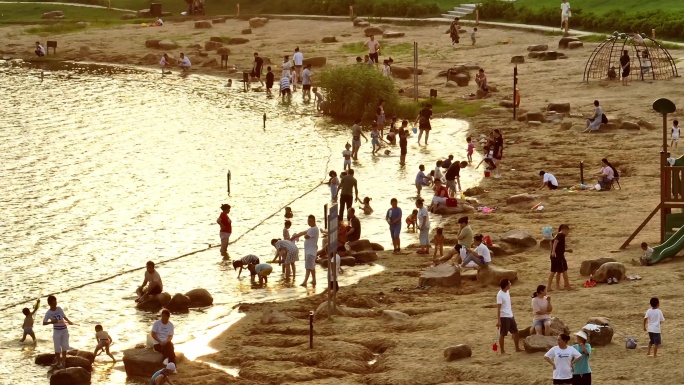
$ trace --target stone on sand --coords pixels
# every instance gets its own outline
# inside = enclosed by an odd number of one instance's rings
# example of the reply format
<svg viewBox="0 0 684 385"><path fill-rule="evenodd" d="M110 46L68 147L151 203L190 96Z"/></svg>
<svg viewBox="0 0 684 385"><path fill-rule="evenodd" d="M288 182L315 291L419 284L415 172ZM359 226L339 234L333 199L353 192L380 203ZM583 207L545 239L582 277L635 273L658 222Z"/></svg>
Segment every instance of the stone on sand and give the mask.
<svg viewBox="0 0 684 385"><path fill-rule="evenodd" d="M499 102L499 106L507 108L512 108L514 107L514 103L511 101L507 100L503 100Z"/></svg>
<svg viewBox="0 0 684 385"><path fill-rule="evenodd" d="M80 54L85 56L91 54L91 50L89 46L80 46L79 49Z"/></svg>
<svg viewBox="0 0 684 385"><path fill-rule="evenodd" d="M382 37L385 38L398 38L406 36L404 32L399 32L387 31L382 33Z"/></svg>
<svg viewBox="0 0 684 385"><path fill-rule="evenodd" d="M256 28L265 26L269 21L269 18L256 17L249 20L249 24L251 28Z"/></svg>
<svg viewBox="0 0 684 385"><path fill-rule="evenodd" d="M547 107L547 111L554 111L560 113L569 113L571 109L570 103L549 103Z"/></svg>
<svg viewBox="0 0 684 385"><path fill-rule="evenodd" d="M381 316L383 320L390 321L405 321L409 320L410 316L407 314L399 311L393 310L382 310Z"/></svg>
<svg viewBox="0 0 684 385"><path fill-rule="evenodd" d="M130 377L144 377L149 378L157 371L164 368L162 361L162 354L151 349L128 349L123 351L123 361L126 373ZM184 356L181 352L176 351L176 364L182 363Z"/></svg>
<svg viewBox="0 0 684 385"><path fill-rule="evenodd" d="M419 278L418 286L428 286L433 287L437 286L444 287L456 287L461 285L461 269L444 263L439 265L426 268Z"/></svg>
<svg viewBox="0 0 684 385"><path fill-rule="evenodd" d="M294 318L288 315L273 308L268 308L263 312L261 322L263 324L277 324L288 323L294 321Z"/></svg>
<svg viewBox="0 0 684 385"><path fill-rule="evenodd" d="M91 383L91 373L84 369L79 367L72 367L64 369L58 370L52 373L50 377L50 385L87 385Z"/></svg>
<svg viewBox="0 0 684 385"><path fill-rule="evenodd" d="M175 42L167 40L163 40L159 42L158 45L160 49L168 50L172 50L177 48L178 46Z"/></svg>
<svg viewBox="0 0 684 385"><path fill-rule="evenodd" d="M490 264L486 267L482 267L477 270L477 281L485 285L498 285L503 278L508 279L512 282L517 281L517 272L514 270L504 269L500 267Z"/></svg>
<svg viewBox="0 0 684 385"><path fill-rule="evenodd" d="M602 265L609 262L617 262L614 258L604 257L600 258L582 261L580 269L580 275L585 276L589 276L595 273L598 268Z"/></svg>
<svg viewBox="0 0 684 385"><path fill-rule="evenodd" d="M610 324L610 318L601 316L596 316L588 318L587 323L588 324L593 324L601 326L609 326Z"/></svg>
<svg viewBox="0 0 684 385"><path fill-rule="evenodd" d="M471 348L467 345L463 344L452 346L446 348L443 353L446 361L452 361L470 357L472 356L472 352Z"/></svg>
<svg viewBox="0 0 684 385"><path fill-rule="evenodd" d="M251 28L241 29L241 34L245 35L250 34L252 34L252 32Z"/></svg>
<svg viewBox="0 0 684 385"><path fill-rule="evenodd" d="M625 121L621 123L619 127L620 130L640 130L640 126L636 123L627 121Z"/></svg>
<svg viewBox="0 0 684 385"><path fill-rule="evenodd" d="M250 40L246 38L238 37L231 37L233 38L229 38L228 43L230 45L236 45L245 44L249 42Z"/></svg>
<svg viewBox="0 0 684 385"><path fill-rule="evenodd" d="M501 236L501 241L508 243L514 246L526 248L536 246L537 242L531 234L525 230L512 230L507 232Z"/></svg>
<svg viewBox="0 0 684 385"><path fill-rule="evenodd" d="M347 251L356 252L371 250L374 250L370 241L366 239L359 239L361 240L345 243L345 247Z"/></svg>
<svg viewBox="0 0 684 385"><path fill-rule="evenodd" d="M550 336L530 335L523 340L523 344L524 350L528 353L542 352L545 353L552 348L557 345L557 337Z"/></svg>
<svg viewBox="0 0 684 385"><path fill-rule="evenodd" d="M643 119L641 119L637 121L637 124L642 128L653 130L656 128L653 124Z"/></svg>
<svg viewBox="0 0 684 385"><path fill-rule="evenodd" d="M468 75L464 73L460 73L453 76L453 79L459 87L465 87L469 85L469 81L470 79Z"/></svg>
<svg viewBox="0 0 684 385"><path fill-rule="evenodd" d="M77 356L66 356L66 368L72 368L77 367L82 368L88 372L92 371L92 362L88 359L83 357Z"/></svg>
<svg viewBox="0 0 684 385"><path fill-rule="evenodd" d="M594 280L597 282L606 282L608 278L616 278L621 282L625 276L625 267L622 263L618 262L608 262L601 265L594 273Z"/></svg>
<svg viewBox="0 0 684 385"><path fill-rule="evenodd" d="M521 329L519 328L518 334L518 338L521 340L523 340L529 336L534 334L534 327L530 326L531 327L525 327Z"/></svg>
<svg viewBox="0 0 684 385"><path fill-rule="evenodd" d="M146 48L153 48L158 49L159 47L160 49L159 44L161 40L155 39L148 39L150 40L146 40L145 43Z"/></svg>
<svg viewBox="0 0 684 385"><path fill-rule="evenodd" d="M194 27L197 29L201 29L212 28L213 26L211 22L206 20L201 20L203 21L195 21Z"/></svg>
<svg viewBox="0 0 684 385"><path fill-rule="evenodd" d="M558 47L561 48L568 48L568 44L571 42L577 42L581 41L577 38L575 37L571 37L565 36L567 37L563 37L559 40Z"/></svg>
<svg viewBox="0 0 684 385"><path fill-rule="evenodd" d="M470 197L480 195L485 193L485 189L479 186L475 186L477 187L472 187L465 190L464 193L465 196Z"/></svg>
<svg viewBox="0 0 684 385"><path fill-rule="evenodd" d="M559 57L559 53L555 51L545 51L543 56L542 59L545 60L557 60Z"/></svg>
<svg viewBox="0 0 684 385"><path fill-rule="evenodd" d="M217 67L219 64L216 58L213 58L201 64L202 67Z"/></svg>
<svg viewBox="0 0 684 385"><path fill-rule="evenodd" d="M363 28L370 27L370 23L366 21L362 22L360 22L354 26L358 27L362 27Z"/></svg>
<svg viewBox="0 0 684 385"><path fill-rule="evenodd" d="M384 32L382 28L378 27L369 27L364 29L364 34L366 37L375 36L381 36L383 33Z"/></svg>
<svg viewBox="0 0 684 385"><path fill-rule="evenodd" d="M223 47L223 43L222 42L214 41L209 41L205 43L204 48L204 49L208 51L212 51L217 49Z"/></svg>
<svg viewBox="0 0 684 385"><path fill-rule="evenodd" d="M567 48L570 49L574 49L583 48L583 42L579 41L570 41L572 42L568 42Z"/></svg>
<svg viewBox="0 0 684 385"><path fill-rule="evenodd" d="M536 52L543 51L547 51L548 49L548 45L544 44L539 44L541 45L530 45L527 47L527 51Z"/></svg>
<svg viewBox="0 0 684 385"><path fill-rule="evenodd" d="M373 262L377 260L378 258L377 253L371 250L367 251L353 252L351 256L355 258L357 264L363 264Z"/></svg>
<svg viewBox="0 0 684 385"><path fill-rule="evenodd" d="M321 40L322 43L333 43L337 42L337 40L335 36L326 36L328 37L323 37Z"/></svg>
<svg viewBox="0 0 684 385"><path fill-rule="evenodd" d="M384 246L381 245L377 243L371 243L371 249L375 251L385 251Z"/></svg>
<svg viewBox="0 0 684 385"><path fill-rule="evenodd" d="M532 51L534 52L529 52L528 55L529 58L538 58L544 54L542 52Z"/></svg>
<svg viewBox="0 0 684 385"><path fill-rule="evenodd" d="M327 58L325 57L312 57L310 58L305 58L303 61L303 65L305 66L310 64L314 67L321 67L327 64Z"/></svg>
<svg viewBox="0 0 684 385"><path fill-rule="evenodd" d="M392 66L391 75L396 78L401 79L410 79L413 74L413 70L406 67L398 66Z"/></svg>
<svg viewBox="0 0 684 385"><path fill-rule="evenodd" d="M205 307L213 305L213 298L209 292L205 289L201 288L197 288L189 291L185 294L190 300L189 307L193 308L200 307Z"/></svg>
<svg viewBox="0 0 684 385"><path fill-rule="evenodd" d="M320 304L317 308L314 313L314 317L317 319L321 318L328 317L328 305L326 300ZM333 315L344 316L346 317L347 315L344 309L340 305L333 307L331 304L331 310Z"/></svg>
<svg viewBox="0 0 684 385"><path fill-rule="evenodd" d="M81 357L87 359L92 363L95 359L96 357L93 352L89 351L81 350L73 349L75 350L69 350L67 353L68 355Z"/></svg>
<svg viewBox="0 0 684 385"><path fill-rule="evenodd" d="M164 306L169 310L174 313L179 312L187 312L189 308L190 302L190 298L180 293L176 293L171 299L169 303Z"/></svg>
<svg viewBox="0 0 684 385"><path fill-rule="evenodd" d="M507 204L513 204L530 203L537 202L540 198L540 196L535 194L523 193L524 194L519 194L508 197L506 201Z"/></svg>
<svg viewBox="0 0 684 385"><path fill-rule="evenodd" d="M353 21L353 26L356 26L360 23L365 22L367 21L361 17L356 17Z"/></svg>
<svg viewBox="0 0 684 385"><path fill-rule="evenodd" d="M525 117L527 121L544 121L545 119L545 117L543 113L541 112L529 112L525 114Z"/></svg>
<svg viewBox="0 0 684 385"><path fill-rule="evenodd" d="M588 334L588 342L593 346L606 346L612 342L612 338L614 334L612 327L608 326L603 326L605 327L600 327L599 331L594 331L586 329L582 329Z"/></svg>

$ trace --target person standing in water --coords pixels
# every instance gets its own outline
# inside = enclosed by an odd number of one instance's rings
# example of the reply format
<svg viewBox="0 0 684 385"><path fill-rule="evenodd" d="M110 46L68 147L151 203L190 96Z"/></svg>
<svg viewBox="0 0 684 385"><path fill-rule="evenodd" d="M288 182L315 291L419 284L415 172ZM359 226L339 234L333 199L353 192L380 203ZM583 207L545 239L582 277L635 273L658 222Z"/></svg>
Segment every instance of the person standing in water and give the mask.
<svg viewBox="0 0 684 385"><path fill-rule="evenodd" d="M430 121L432 116L432 104L426 104L424 108L421 110L417 119L419 126L418 144L420 144L420 140L424 132L425 134L425 145L427 145L429 134L430 129L431 131L431 125Z"/></svg>
<svg viewBox="0 0 684 385"><path fill-rule="evenodd" d="M306 287L308 280L310 274L312 278L312 285L316 285L315 265L316 257L318 250L318 240L320 235L320 231L316 224L315 215L308 215L308 221L309 229L296 234L292 237L304 237L305 261L305 267L306 271L304 281L300 286Z"/></svg>
<svg viewBox="0 0 684 385"><path fill-rule="evenodd" d="M229 244L229 240L232 232L232 222L228 215L230 212L231 206L227 204L222 204L220 208L221 208L222 212L217 220L217 223L220 227L220 237L221 245L220 252L224 259L228 259L229 257L227 250Z"/></svg>
<svg viewBox="0 0 684 385"><path fill-rule="evenodd" d="M52 295L48 297L47 301L50 308L46 313L43 321L43 325L53 325L53 339L55 355L55 361L57 364L57 368L65 369L67 351L69 350L69 335L67 325L76 325L69 320L61 308L57 306L57 301L56 297Z"/></svg>
<svg viewBox="0 0 684 385"><path fill-rule="evenodd" d="M400 165L403 166L405 165L405 160L407 153L407 140L409 133L407 129L408 121L403 120L401 126L399 130L399 134L400 156Z"/></svg>

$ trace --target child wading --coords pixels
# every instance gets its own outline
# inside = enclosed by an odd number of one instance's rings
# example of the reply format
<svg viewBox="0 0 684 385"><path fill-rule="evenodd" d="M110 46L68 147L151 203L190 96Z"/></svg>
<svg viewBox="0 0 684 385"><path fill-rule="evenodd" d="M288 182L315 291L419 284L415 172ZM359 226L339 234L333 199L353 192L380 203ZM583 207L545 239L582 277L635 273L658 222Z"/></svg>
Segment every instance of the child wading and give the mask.
<svg viewBox="0 0 684 385"><path fill-rule="evenodd" d="M94 355L97 356L101 351L105 351L108 356L111 357L114 362L116 362L116 360L112 354L110 353L109 348L113 341L112 339L106 331L105 332L100 324L95 326L96 335L96 339L98 343L94 351Z"/></svg>
<svg viewBox="0 0 684 385"><path fill-rule="evenodd" d="M33 330L34 320L35 315L39 308L40 302L40 298L35 303L33 311L32 311L27 308L22 309L22 313L26 316L25 317L22 328L23 328L23 338L19 341L24 342L27 336L31 336L35 344L36 338Z"/></svg>

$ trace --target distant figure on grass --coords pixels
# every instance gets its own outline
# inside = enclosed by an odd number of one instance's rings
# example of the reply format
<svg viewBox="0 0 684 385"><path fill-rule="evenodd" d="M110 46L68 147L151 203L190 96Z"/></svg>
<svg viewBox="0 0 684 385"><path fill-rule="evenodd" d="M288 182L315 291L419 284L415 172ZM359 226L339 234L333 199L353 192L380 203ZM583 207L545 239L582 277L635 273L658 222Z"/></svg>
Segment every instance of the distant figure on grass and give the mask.
<svg viewBox="0 0 684 385"><path fill-rule="evenodd" d="M271 243L276 249L276 254L271 264L279 260L284 267L286 279L290 279L290 273L294 279L296 271L295 262L299 261L299 249L294 243L288 240L272 239Z"/></svg>
<svg viewBox="0 0 684 385"><path fill-rule="evenodd" d="M311 94L312 80L313 74L311 70L311 64L307 64L301 74L302 86L303 100L307 101L311 101Z"/></svg>
<svg viewBox="0 0 684 385"><path fill-rule="evenodd" d="M454 48L456 44L459 44L460 40L459 31L460 27L458 23L459 23L459 18L455 18L452 22L450 26L449 32L451 40L452 40L452 45Z"/></svg>
<svg viewBox="0 0 684 385"><path fill-rule="evenodd" d="M371 60L374 64L378 64L379 60L379 53L381 48L379 42L376 41L373 35L371 35L365 45L368 49L369 55L368 53L369 60Z"/></svg>
<svg viewBox="0 0 684 385"><path fill-rule="evenodd" d="M220 207L221 211L222 211L216 222L220 226L220 230L219 235L221 244L220 253L224 259L228 259L229 255L227 251L230 237L232 233L232 222L228 215L230 212L231 206L227 204L222 204Z"/></svg>
<svg viewBox="0 0 684 385"><path fill-rule="evenodd" d="M110 345L113 343L113 340L107 332L102 329L104 328L100 325L95 326L97 345L94 351L94 355L97 356L103 351L110 357L111 357L114 363L116 360L109 350Z"/></svg>
<svg viewBox="0 0 684 385"><path fill-rule="evenodd" d="M427 145L429 134L431 128L432 108L432 104L426 104L419 114L417 120L419 127L418 144L420 144L420 140L423 134L425 134L425 145Z"/></svg>
<svg viewBox="0 0 684 385"><path fill-rule="evenodd" d="M436 229L436 234L433 238L434 248L433 259L436 259L437 255L438 251L441 259L442 256L443 258L443 247L445 238L443 234L443 228L439 227L437 228Z"/></svg>
<svg viewBox="0 0 684 385"><path fill-rule="evenodd" d="M539 176L542 177L542 183L538 190L540 190L544 188L544 187L548 187L549 190L557 190L558 188L558 182L555 176L552 174L548 172L542 170L540 171L539 172Z"/></svg>
<svg viewBox="0 0 684 385"><path fill-rule="evenodd" d="M23 331L23 336L20 342L24 342L27 336L31 336L35 344L36 340L35 334L33 330L34 322L34 318L39 308L40 302L39 298L34 306L33 311L27 308L23 308L22 311L25 317L22 327Z"/></svg>
<svg viewBox="0 0 684 385"><path fill-rule="evenodd" d="M155 269L155 263L149 260L146 264L146 270L144 274L144 280L141 286L137 287L136 293L138 297L135 302L144 302L148 300L150 296L155 295L161 294L163 291L163 285L162 280L159 274ZM147 288L144 286L148 285Z"/></svg>
<svg viewBox="0 0 684 385"><path fill-rule="evenodd" d="M673 120L673 125L671 129L671 143L670 147L677 148L678 141L680 136L680 129L678 125L678 120Z"/></svg>
<svg viewBox="0 0 684 385"><path fill-rule="evenodd" d="M43 325L53 325L53 340L55 355L55 362L58 368L64 369L66 364L66 356L69 349L69 335L67 325L76 325L69 320L61 308L57 306L57 301L56 297L52 295L48 297L47 301L50 308L46 313L43 320Z"/></svg>
<svg viewBox="0 0 684 385"><path fill-rule="evenodd" d="M358 152L360 148L361 144L360 138L363 137L368 143L368 138L364 134L361 125L362 119L356 119L355 123L352 127L352 160L358 160Z"/></svg>
<svg viewBox="0 0 684 385"><path fill-rule="evenodd" d="M264 61L256 51L254 57L253 67L251 73L251 78L255 78L259 81L262 86L265 85L261 79L262 70ZM267 75L267 94L270 95L270 88L268 88L268 73ZM273 75L271 72L271 87L273 84ZM267 69L270 73L271 69L270 65Z"/></svg>
<svg viewBox="0 0 684 385"><path fill-rule="evenodd" d="M283 76L280 81L280 92L283 102L287 96L288 100L291 100L292 95L291 94L290 84L290 80L289 76Z"/></svg>
<svg viewBox="0 0 684 385"><path fill-rule="evenodd" d="M44 57L46 54L45 48L39 43L41 42L36 41L35 44L36 45L35 54L39 57Z"/></svg>
<svg viewBox="0 0 684 385"><path fill-rule="evenodd" d="M162 363L165 365L169 363L175 363L176 359L174 347L172 341L174 334L174 326L170 319L170 311L164 308L161 313L161 319L154 322L151 331L151 335L154 341L153 350L162 353Z"/></svg>
<svg viewBox="0 0 684 385"><path fill-rule="evenodd" d="M249 254L242 258L237 260L233 261L232 265L235 270L239 270L238 274L238 278L239 278L244 267L249 269L250 265L256 265L260 263L259 259L256 255ZM286 223L288 222L290 221L286 221Z"/></svg>
<svg viewBox="0 0 684 385"><path fill-rule="evenodd" d="M568 346L570 336L566 334L560 334L557 338L558 345L553 347L545 354L544 359L553 366L553 384L564 385L573 385L573 366L582 358L582 354L572 347Z"/></svg>
<svg viewBox="0 0 684 385"><path fill-rule="evenodd" d="M191 63L189 58L183 53L180 53L180 57L178 61L178 66L185 72L189 71L191 67Z"/></svg>
<svg viewBox="0 0 684 385"><path fill-rule="evenodd" d="M298 238L303 236L305 240L304 242L305 258L305 267L306 271L304 281L300 286L306 287L310 274L312 278L312 285L316 286L316 277L315 273L316 261L316 257L318 250L318 240L320 235L320 231L316 224L315 215L309 215L307 222L309 226L309 229L295 234L294 237Z"/></svg>
<svg viewBox="0 0 684 385"><path fill-rule="evenodd" d="M484 237L482 234L478 234L473 237L473 244L474 248L470 248L469 246L465 246L465 257L463 257L463 262L461 263L461 267L465 268L473 261L477 266L482 267L487 267L491 262L491 252L483 241Z"/></svg>
<svg viewBox="0 0 684 385"><path fill-rule="evenodd" d="M553 280L555 274L556 278L556 289L560 289L560 277L563 276L564 284L564 289L569 290L573 289L570 285L567 272L568 268L565 256L566 244L566 238L569 233L570 229L567 224L561 224L558 229L558 233L554 239L551 246L551 255L550 253L551 266L547 284L548 291L552 291L551 287Z"/></svg>
<svg viewBox="0 0 684 385"><path fill-rule="evenodd" d="M340 184L340 203L339 212L342 217L345 212L345 206L347 210L352 207L354 201L359 200L358 193L358 187L356 178L354 176L354 169L349 169L346 175L341 179Z"/></svg>
<svg viewBox="0 0 684 385"><path fill-rule="evenodd" d="M418 224L420 247L416 254L429 254L429 235L430 225L429 214L427 209L424 205L423 199L419 198L415 203L418 210Z"/></svg>
<svg viewBox="0 0 684 385"><path fill-rule="evenodd" d="M391 208L387 210L386 216L386 220L389 226L390 233L393 245L393 253L395 254L401 252L400 243L400 237L402 214L402 210L398 206L398 202L396 198L392 198L390 204L391 202Z"/></svg>
<svg viewBox="0 0 684 385"><path fill-rule="evenodd" d="M625 86L629 86L628 82L631 70L630 65L630 59L629 55L628 50L623 50L623 53L620 58L621 73L621 77L622 85Z"/></svg>
<svg viewBox="0 0 684 385"><path fill-rule="evenodd" d="M164 385L165 383L170 385L174 385L172 381L170 380L169 376L174 374L177 372L175 363L171 362L167 364L165 368L161 369L154 373L150 380L150 385Z"/></svg>
<svg viewBox="0 0 684 385"><path fill-rule="evenodd" d="M272 96L272 90L274 83L274 75L270 66L267 67L266 82L266 88L267 96L270 97Z"/></svg>
<svg viewBox="0 0 684 385"><path fill-rule="evenodd" d="M257 264L255 265L251 264L248 266L251 276L251 281L254 282L256 277L260 278L259 279L259 284L263 285L268 283L268 275L270 275L273 269L271 265L263 263L265 264Z"/></svg>
<svg viewBox="0 0 684 385"><path fill-rule="evenodd" d="M522 351L519 346L519 341L517 325L513 314L510 293L511 282L507 279L502 279L500 282L500 290L497 294L496 301L497 299L497 327L499 330L499 336L498 347L501 355L505 355L504 340L510 331L515 345L516 352L520 352Z"/></svg>
<svg viewBox="0 0 684 385"><path fill-rule="evenodd" d="M565 34L568 34L569 28L569 19L571 16L571 10L570 3L566 0L562 0L561 7L561 30L565 29Z"/></svg>
<svg viewBox="0 0 684 385"><path fill-rule="evenodd" d="M586 122L586 128L583 132L591 132L598 131L602 123L608 123L607 117L606 117L602 108L599 101L595 99L594 104L595 108L594 113Z"/></svg>
<svg viewBox="0 0 684 385"><path fill-rule="evenodd" d="M643 321L644 331L647 331L649 336L649 342L647 355L655 358L657 355L658 349L661 344L661 323L665 321L662 311L659 309L660 305L658 297L652 297L650 301L651 308L647 310ZM653 355L651 355L651 348L654 347Z"/></svg>
<svg viewBox="0 0 684 385"><path fill-rule="evenodd" d="M551 332L550 328L552 319L551 314L552 310L551 297L546 295L546 286L542 285L539 285L534 293L532 293L532 297L531 304L533 312L533 326L537 335L551 336Z"/></svg>

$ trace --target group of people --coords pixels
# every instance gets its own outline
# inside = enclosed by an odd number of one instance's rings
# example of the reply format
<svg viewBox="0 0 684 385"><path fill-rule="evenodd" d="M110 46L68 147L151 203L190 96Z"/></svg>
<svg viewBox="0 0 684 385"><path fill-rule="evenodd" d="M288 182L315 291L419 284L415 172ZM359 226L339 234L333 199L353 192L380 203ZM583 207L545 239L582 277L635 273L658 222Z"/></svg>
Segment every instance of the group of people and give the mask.
<svg viewBox="0 0 684 385"><path fill-rule="evenodd" d="M292 92L296 92L299 85L301 82L303 101L311 101L313 72L310 63L304 64L304 56L299 47L295 47L293 56L291 60L288 54L284 56L281 66L282 71L278 85L279 87L279 94L283 99L292 97ZM261 79L263 72L264 60L255 51L253 66L250 73L250 79L256 79L263 87L264 83ZM268 97L273 96L272 89L275 84L275 75L271 66L266 66L265 86ZM318 106L322 101L322 95L314 88L315 100Z"/></svg>
<svg viewBox="0 0 684 385"><path fill-rule="evenodd" d="M189 71L192 65L190 59L184 53L180 53L179 60L178 58L177 66L184 72ZM164 75L168 72L164 70L166 70L173 64L167 53L164 53L161 58L159 64Z"/></svg>
<svg viewBox="0 0 684 385"><path fill-rule="evenodd" d="M597 185L595 186L595 190L602 191L610 190L615 182L619 180L619 171L609 162L607 158L603 158L601 161L601 167L595 174L597 178ZM538 190L546 188L550 190L557 190L559 187L559 183L555 175L547 171L541 170L538 175L542 178L542 182Z"/></svg>

